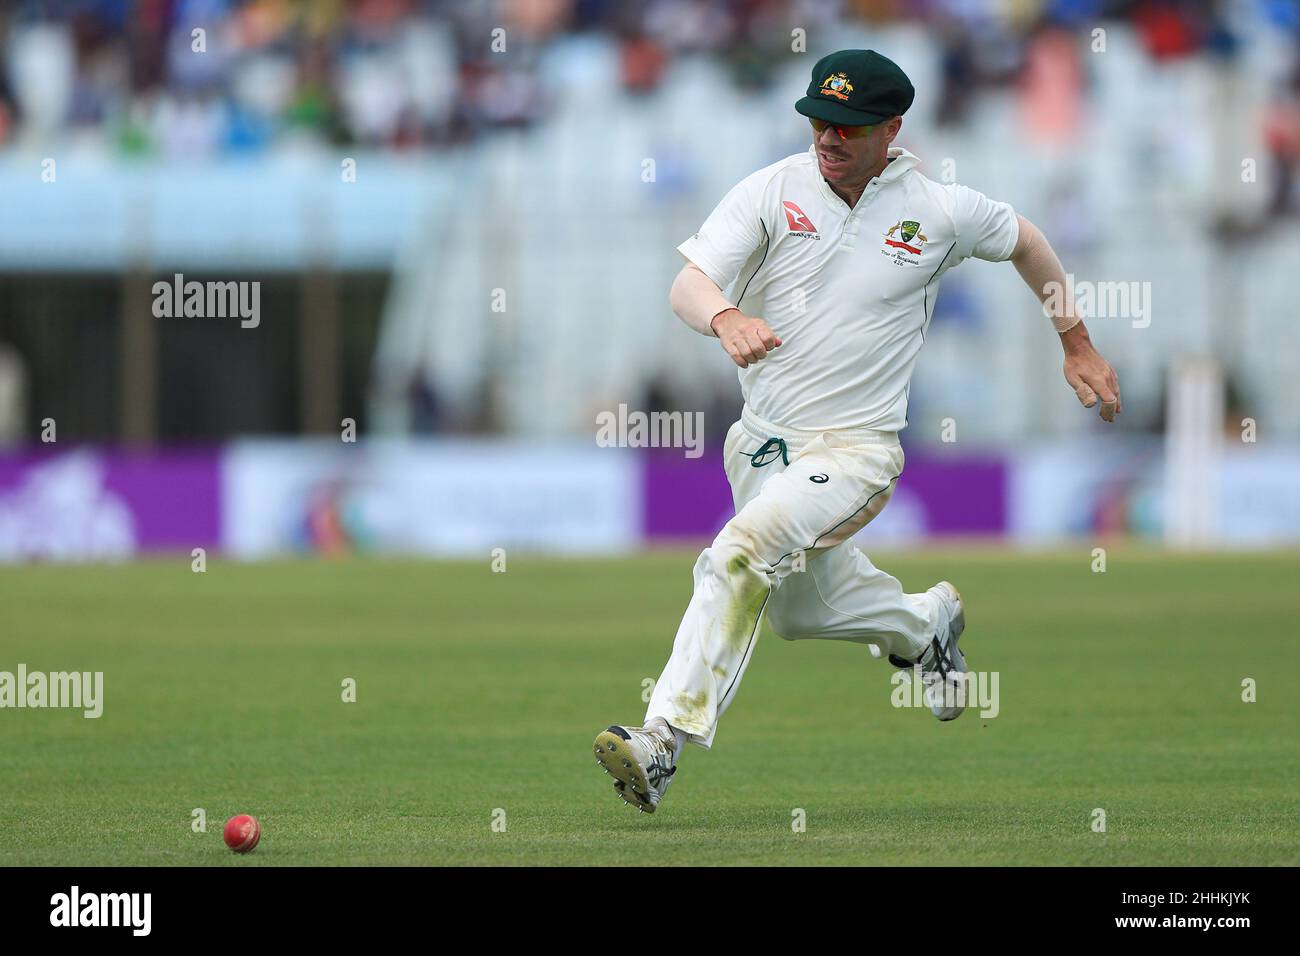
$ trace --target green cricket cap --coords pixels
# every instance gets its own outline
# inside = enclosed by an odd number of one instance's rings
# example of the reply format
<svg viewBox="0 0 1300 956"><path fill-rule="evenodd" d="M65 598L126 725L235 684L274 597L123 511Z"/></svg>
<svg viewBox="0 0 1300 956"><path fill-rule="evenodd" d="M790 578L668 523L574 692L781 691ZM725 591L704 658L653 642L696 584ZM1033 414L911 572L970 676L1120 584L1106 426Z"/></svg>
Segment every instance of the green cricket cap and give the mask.
<svg viewBox="0 0 1300 956"><path fill-rule="evenodd" d="M839 125L850 126L873 125L906 112L913 102L915 90L907 76L896 63L875 51L850 49L834 52L820 59L813 68L812 77L805 96L796 102L795 109L803 115Z"/></svg>

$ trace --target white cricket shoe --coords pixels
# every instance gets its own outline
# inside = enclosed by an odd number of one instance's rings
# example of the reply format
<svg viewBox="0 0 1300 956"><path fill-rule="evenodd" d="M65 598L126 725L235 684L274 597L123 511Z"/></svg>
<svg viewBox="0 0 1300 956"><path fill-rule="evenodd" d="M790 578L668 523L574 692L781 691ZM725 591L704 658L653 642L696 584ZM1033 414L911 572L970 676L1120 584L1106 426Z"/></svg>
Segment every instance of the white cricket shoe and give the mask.
<svg viewBox="0 0 1300 956"><path fill-rule="evenodd" d="M614 787L619 797L643 812L654 813L676 771L675 737L664 721L658 719L643 727L611 726L596 737L594 747L597 761L614 779Z"/></svg>
<svg viewBox="0 0 1300 956"><path fill-rule="evenodd" d="M925 698L933 715L941 721L950 721L961 715L965 709L967 685L961 676L969 671L966 660L958 645L958 641L965 628L964 608L959 592L950 582L941 581L926 592L935 597L940 616L935 634L918 661L910 661L891 654L889 660L897 666L910 670L919 664L925 689Z"/></svg>

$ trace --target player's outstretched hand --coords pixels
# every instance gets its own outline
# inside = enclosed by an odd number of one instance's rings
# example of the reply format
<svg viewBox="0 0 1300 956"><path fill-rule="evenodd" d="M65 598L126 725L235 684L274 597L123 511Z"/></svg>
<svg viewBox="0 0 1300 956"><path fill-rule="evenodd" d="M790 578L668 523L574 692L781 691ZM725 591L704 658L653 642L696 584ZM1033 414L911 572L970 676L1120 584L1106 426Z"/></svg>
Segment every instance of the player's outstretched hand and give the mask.
<svg viewBox="0 0 1300 956"><path fill-rule="evenodd" d="M711 326L727 353L741 369L764 359L768 353L781 345L781 341L763 319L744 315L740 310L733 308L723 311L713 318Z"/></svg>
<svg viewBox="0 0 1300 956"><path fill-rule="evenodd" d="M1072 328L1060 336L1065 350L1064 373L1066 380L1084 407L1091 408L1100 401L1100 417L1107 422L1113 422L1116 414L1123 412L1117 375L1110 365L1095 349L1081 321Z"/></svg>

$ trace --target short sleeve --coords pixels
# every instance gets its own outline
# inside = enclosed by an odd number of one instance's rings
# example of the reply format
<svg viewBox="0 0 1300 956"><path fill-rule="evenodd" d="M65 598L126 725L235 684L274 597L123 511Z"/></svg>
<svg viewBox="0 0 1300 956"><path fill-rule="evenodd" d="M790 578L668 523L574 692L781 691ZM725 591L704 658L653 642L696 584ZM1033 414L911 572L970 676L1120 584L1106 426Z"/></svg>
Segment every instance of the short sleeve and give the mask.
<svg viewBox="0 0 1300 956"><path fill-rule="evenodd" d="M726 289L734 282L747 260L766 240L766 230L762 222L760 197L762 180L756 175L751 175L730 190L708 217L697 233L677 247L680 254L698 267L721 289Z"/></svg>
<svg viewBox="0 0 1300 956"><path fill-rule="evenodd" d="M952 215L957 233L957 253L959 258L973 257L990 261L1002 261L1010 258L1019 238L1018 216L1010 204L992 200L980 192L962 185L947 186L952 195Z"/></svg>

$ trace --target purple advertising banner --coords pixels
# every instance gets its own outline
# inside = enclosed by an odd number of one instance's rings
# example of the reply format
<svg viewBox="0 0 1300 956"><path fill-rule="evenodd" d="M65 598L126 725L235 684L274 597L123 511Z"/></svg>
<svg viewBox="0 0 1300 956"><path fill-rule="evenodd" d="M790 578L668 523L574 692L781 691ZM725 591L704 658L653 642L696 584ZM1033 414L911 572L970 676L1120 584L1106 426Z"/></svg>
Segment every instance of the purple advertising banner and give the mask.
<svg viewBox="0 0 1300 956"><path fill-rule="evenodd" d="M216 449L131 452L83 446L60 451L36 451L0 454L0 562L29 560L72 561L122 559L141 552L217 547L220 537L220 452Z"/></svg>
<svg viewBox="0 0 1300 956"><path fill-rule="evenodd" d="M1001 456L939 455L916 451L907 453L904 471L885 510L859 534L865 539L888 541L913 541L932 536L996 536L1008 531L1007 464ZM711 539L734 513L730 491L718 449L713 448L697 459L688 459L678 451L651 451L643 455L642 490L644 536L649 541L667 542L676 539Z"/></svg>

